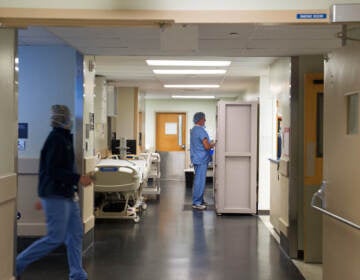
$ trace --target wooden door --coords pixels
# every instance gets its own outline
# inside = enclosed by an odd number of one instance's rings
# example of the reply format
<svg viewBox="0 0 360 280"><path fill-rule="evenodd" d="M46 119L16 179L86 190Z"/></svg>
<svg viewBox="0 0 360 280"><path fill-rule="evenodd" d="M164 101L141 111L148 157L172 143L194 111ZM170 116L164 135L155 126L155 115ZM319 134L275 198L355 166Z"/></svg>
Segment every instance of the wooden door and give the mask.
<svg viewBox="0 0 360 280"><path fill-rule="evenodd" d="M325 65L325 94L324 111L324 178L327 183L325 194L326 199L326 209L359 225L360 221L360 142L360 110L359 106L360 96L360 81L359 77L360 69L360 44L356 43L329 54L329 59ZM347 279L351 280L360 279L360 231L346 224L324 215L323 220L323 279L330 280Z"/></svg>
<svg viewBox="0 0 360 280"><path fill-rule="evenodd" d="M304 126L304 153L305 157L304 164L304 181L305 185L321 185L323 174L322 175L323 156L323 100L324 96L323 77L323 73L318 74L309 74L305 75L305 84L304 119L305 117Z"/></svg>
<svg viewBox="0 0 360 280"><path fill-rule="evenodd" d="M215 164L215 204L217 213L237 213L252 214L256 213L257 191L257 111L258 103L247 103L227 102L219 101L217 109L217 138Z"/></svg>
<svg viewBox="0 0 360 280"><path fill-rule="evenodd" d="M186 143L185 144L186 134L186 113L156 113L156 150L160 152L171 151L185 151Z"/></svg>
<svg viewBox="0 0 360 280"><path fill-rule="evenodd" d="M305 74L304 85L304 171L304 206L303 210L304 220L304 262L314 262L318 263L322 262L322 215L310 207L310 203L312 195L320 187L323 177L322 167L323 163L323 111L324 89L323 73Z"/></svg>

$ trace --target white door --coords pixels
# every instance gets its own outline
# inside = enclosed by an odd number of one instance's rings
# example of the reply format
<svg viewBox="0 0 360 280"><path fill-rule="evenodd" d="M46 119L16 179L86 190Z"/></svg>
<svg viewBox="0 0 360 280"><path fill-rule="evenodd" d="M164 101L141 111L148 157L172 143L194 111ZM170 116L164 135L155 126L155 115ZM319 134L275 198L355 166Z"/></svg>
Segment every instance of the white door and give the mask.
<svg viewBox="0 0 360 280"><path fill-rule="evenodd" d="M327 185L325 194L327 210L360 225L360 110L359 106L360 98L360 43L352 46L345 47L329 55L329 60L325 64L324 136L324 165L323 172ZM340 279L355 280L360 279L360 231L323 214L323 279L330 280L336 280Z"/></svg>
<svg viewBox="0 0 360 280"><path fill-rule="evenodd" d="M217 138L215 162L215 204L217 213L256 213L257 195L257 115L258 103L243 103L227 102L219 101L217 109Z"/></svg>

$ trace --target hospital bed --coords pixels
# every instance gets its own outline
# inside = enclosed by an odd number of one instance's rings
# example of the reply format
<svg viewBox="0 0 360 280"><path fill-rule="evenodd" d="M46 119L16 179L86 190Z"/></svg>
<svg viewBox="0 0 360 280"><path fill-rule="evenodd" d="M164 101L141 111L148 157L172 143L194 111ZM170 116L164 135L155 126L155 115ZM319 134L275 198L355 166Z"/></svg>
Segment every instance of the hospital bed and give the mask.
<svg viewBox="0 0 360 280"><path fill-rule="evenodd" d="M95 218L110 218L131 219L137 222L141 219L140 218L135 208L135 205L131 206L129 205L130 200L137 201L139 194L140 181L138 171L133 166L127 166L102 164L95 167L94 184L94 190L96 194L101 194L101 200L96 202L95 209ZM111 207L116 204L120 204L123 203L123 207L115 211L111 211Z"/></svg>
<svg viewBox="0 0 360 280"><path fill-rule="evenodd" d="M106 159L100 161L100 164L108 163L113 164L119 165L132 166L136 168L139 173L140 177L140 182L141 184L145 182L148 178L151 167L151 154L146 153L142 153L138 155L128 155L125 159L121 159L118 155L112 155L110 156Z"/></svg>
<svg viewBox="0 0 360 280"><path fill-rule="evenodd" d="M143 186L147 180L150 168L148 156L144 154L135 158L129 159L120 159L116 156L112 156L107 159L99 160L95 168L94 183L95 199L96 203L95 208L95 218L121 218L132 219L136 222L138 222L140 218L137 213L139 209L145 210L147 206L142 195L142 190ZM112 209L112 205L124 203L123 207ZM101 195L100 199L96 199L99 197L99 192Z"/></svg>

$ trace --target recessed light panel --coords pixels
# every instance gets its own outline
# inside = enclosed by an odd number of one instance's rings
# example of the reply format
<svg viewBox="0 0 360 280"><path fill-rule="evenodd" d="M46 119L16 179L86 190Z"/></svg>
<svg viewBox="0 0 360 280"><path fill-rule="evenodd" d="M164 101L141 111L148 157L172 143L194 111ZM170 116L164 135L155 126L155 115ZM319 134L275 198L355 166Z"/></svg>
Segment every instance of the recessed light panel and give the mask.
<svg viewBox="0 0 360 280"><path fill-rule="evenodd" d="M192 75L190 74L197 75L219 75L227 73L225 69L155 69L152 71L156 74L165 75Z"/></svg>
<svg viewBox="0 0 360 280"><path fill-rule="evenodd" d="M153 66L211 66L215 67L222 66L229 66L231 63L231 61L205 61L185 60L146 60L146 64Z"/></svg>
<svg viewBox="0 0 360 280"><path fill-rule="evenodd" d="M197 96L193 95L172 95L172 98L177 99L213 99L216 97L214 96L209 96L201 95Z"/></svg>
<svg viewBox="0 0 360 280"><path fill-rule="evenodd" d="M167 88L217 88L221 87L217 84L210 84L206 85L194 84L196 85L186 84L181 85L179 84L165 84L164 87Z"/></svg>

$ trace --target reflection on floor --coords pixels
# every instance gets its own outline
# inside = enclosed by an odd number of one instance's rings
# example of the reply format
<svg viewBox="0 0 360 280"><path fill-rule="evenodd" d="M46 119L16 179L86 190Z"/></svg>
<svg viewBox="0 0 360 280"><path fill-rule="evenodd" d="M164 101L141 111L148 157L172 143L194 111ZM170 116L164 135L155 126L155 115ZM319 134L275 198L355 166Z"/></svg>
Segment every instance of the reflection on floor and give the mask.
<svg viewBox="0 0 360 280"><path fill-rule="evenodd" d="M185 181L161 181L162 192L159 200L148 200L148 210L143 212L141 221L137 224L128 220L115 220L97 221L95 229L95 242L93 247L84 258L84 265L89 275L89 280L116 279L149 280L147 279L166 280L229 280L233 279L250 280L304 280L296 266L281 251L278 244L264 224L257 216L247 215L229 215L217 216L213 210L199 211L191 209L191 189L185 187ZM22 280L48 279L57 280L67 279L67 266L65 256L53 254L33 264L24 273ZM212 187L206 189L206 199L208 203L213 204Z"/></svg>
<svg viewBox="0 0 360 280"><path fill-rule="evenodd" d="M305 278L307 280L322 280L322 264L312 264L306 263L300 260L293 260L293 262L297 267ZM278 243L280 243L280 239L279 236L274 230L270 222L270 220L269 216L259 216L263 223L264 223Z"/></svg>

